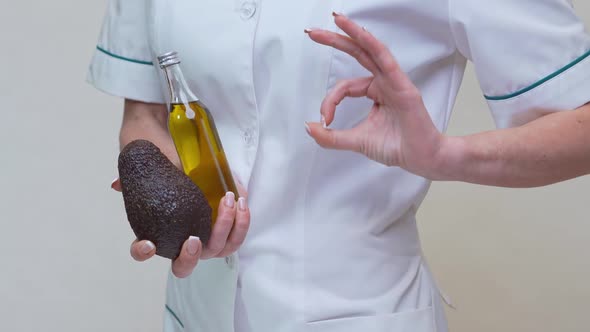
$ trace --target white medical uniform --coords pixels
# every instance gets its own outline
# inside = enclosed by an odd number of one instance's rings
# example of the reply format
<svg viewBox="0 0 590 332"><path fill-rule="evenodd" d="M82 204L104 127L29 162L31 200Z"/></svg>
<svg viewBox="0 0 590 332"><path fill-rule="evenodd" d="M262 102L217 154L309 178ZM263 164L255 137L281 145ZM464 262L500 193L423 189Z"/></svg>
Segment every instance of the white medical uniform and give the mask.
<svg viewBox="0 0 590 332"><path fill-rule="evenodd" d="M422 94L433 121L441 131L446 129L467 60L473 61L483 91L498 127L519 126L550 111L571 110L590 100L590 39L568 0L499 0L491 2L468 0L310 0L288 1L241 0L112 0L109 7L89 73L89 81L99 89L116 96L148 102L167 103L158 66L151 65L159 53L178 51L182 61L181 66L193 90L211 109L232 169L248 187L252 217L250 232L237 255L201 262L191 277L182 280L169 276L164 331L227 332L279 332L302 331L327 332L441 332L447 330L439 292L422 255L415 214L429 187L429 181L398 168L382 166L355 152L323 150L305 132L304 121L319 121L320 101L338 80L368 75L352 57L311 41L303 31L306 27L336 30L331 12L341 12L366 28L387 45ZM348 128L365 118L372 103L366 99L346 99L339 107L332 128Z"/></svg>

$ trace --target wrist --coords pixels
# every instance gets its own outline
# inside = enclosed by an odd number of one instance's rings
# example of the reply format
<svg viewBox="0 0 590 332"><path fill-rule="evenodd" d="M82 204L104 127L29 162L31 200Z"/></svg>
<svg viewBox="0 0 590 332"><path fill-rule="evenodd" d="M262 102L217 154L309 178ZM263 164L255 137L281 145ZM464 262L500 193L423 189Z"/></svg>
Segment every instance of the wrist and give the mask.
<svg viewBox="0 0 590 332"><path fill-rule="evenodd" d="M443 135L441 141L439 148L434 156L429 173L427 174L427 178L434 181L461 181L465 179L466 175L464 171L468 166L468 159L469 161L467 145L464 137L455 137Z"/></svg>

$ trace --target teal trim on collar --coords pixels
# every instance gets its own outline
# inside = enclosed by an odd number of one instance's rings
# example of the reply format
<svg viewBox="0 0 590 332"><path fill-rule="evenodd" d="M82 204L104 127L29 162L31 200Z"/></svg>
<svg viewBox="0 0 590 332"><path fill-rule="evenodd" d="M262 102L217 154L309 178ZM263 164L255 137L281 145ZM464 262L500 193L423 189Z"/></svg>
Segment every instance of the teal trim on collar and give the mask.
<svg viewBox="0 0 590 332"><path fill-rule="evenodd" d="M153 62L139 60L128 58L118 55L117 55L106 50L97 45L96 48L99 51L114 58L130 62L140 64L153 66Z"/></svg>
<svg viewBox="0 0 590 332"><path fill-rule="evenodd" d="M585 59L590 56L590 50L584 54L573 61L564 67L560 69L546 77L531 85L527 87L515 92L511 94L500 96L490 96L484 95L485 99L492 101L497 101L510 99L525 93L543 84L561 74L574 66Z"/></svg>
<svg viewBox="0 0 590 332"><path fill-rule="evenodd" d="M184 329L184 325L174 311L166 304L165 307L170 314L174 317L180 326Z"/></svg>

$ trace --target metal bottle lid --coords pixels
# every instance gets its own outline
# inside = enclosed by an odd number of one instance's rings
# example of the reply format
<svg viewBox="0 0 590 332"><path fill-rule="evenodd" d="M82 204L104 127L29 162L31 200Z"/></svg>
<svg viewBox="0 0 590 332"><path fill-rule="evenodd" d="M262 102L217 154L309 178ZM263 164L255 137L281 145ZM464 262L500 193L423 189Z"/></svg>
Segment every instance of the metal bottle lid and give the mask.
<svg viewBox="0 0 590 332"><path fill-rule="evenodd" d="M176 51L171 51L173 52L168 52L161 55L157 57L160 67L163 68L180 63L180 60Z"/></svg>

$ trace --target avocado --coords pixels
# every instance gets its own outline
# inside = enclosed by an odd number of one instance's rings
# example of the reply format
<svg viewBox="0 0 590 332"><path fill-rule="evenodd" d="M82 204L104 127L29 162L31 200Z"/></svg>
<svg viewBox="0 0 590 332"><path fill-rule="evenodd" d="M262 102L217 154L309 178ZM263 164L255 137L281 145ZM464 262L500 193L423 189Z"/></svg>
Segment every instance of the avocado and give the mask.
<svg viewBox="0 0 590 332"><path fill-rule="evenodd" d="M159 148L149 141L145 140L135 140L124 147L118 157L118 167L124 201L125 208L130 225L138 240L151 240L156 246L156 254L166 258L175 259L180 253L183 244L191 235L199 237L203 244L207 244L211 231L211 216L212 210L206 198L200 188L195 184L162 153Z"/></svg>

